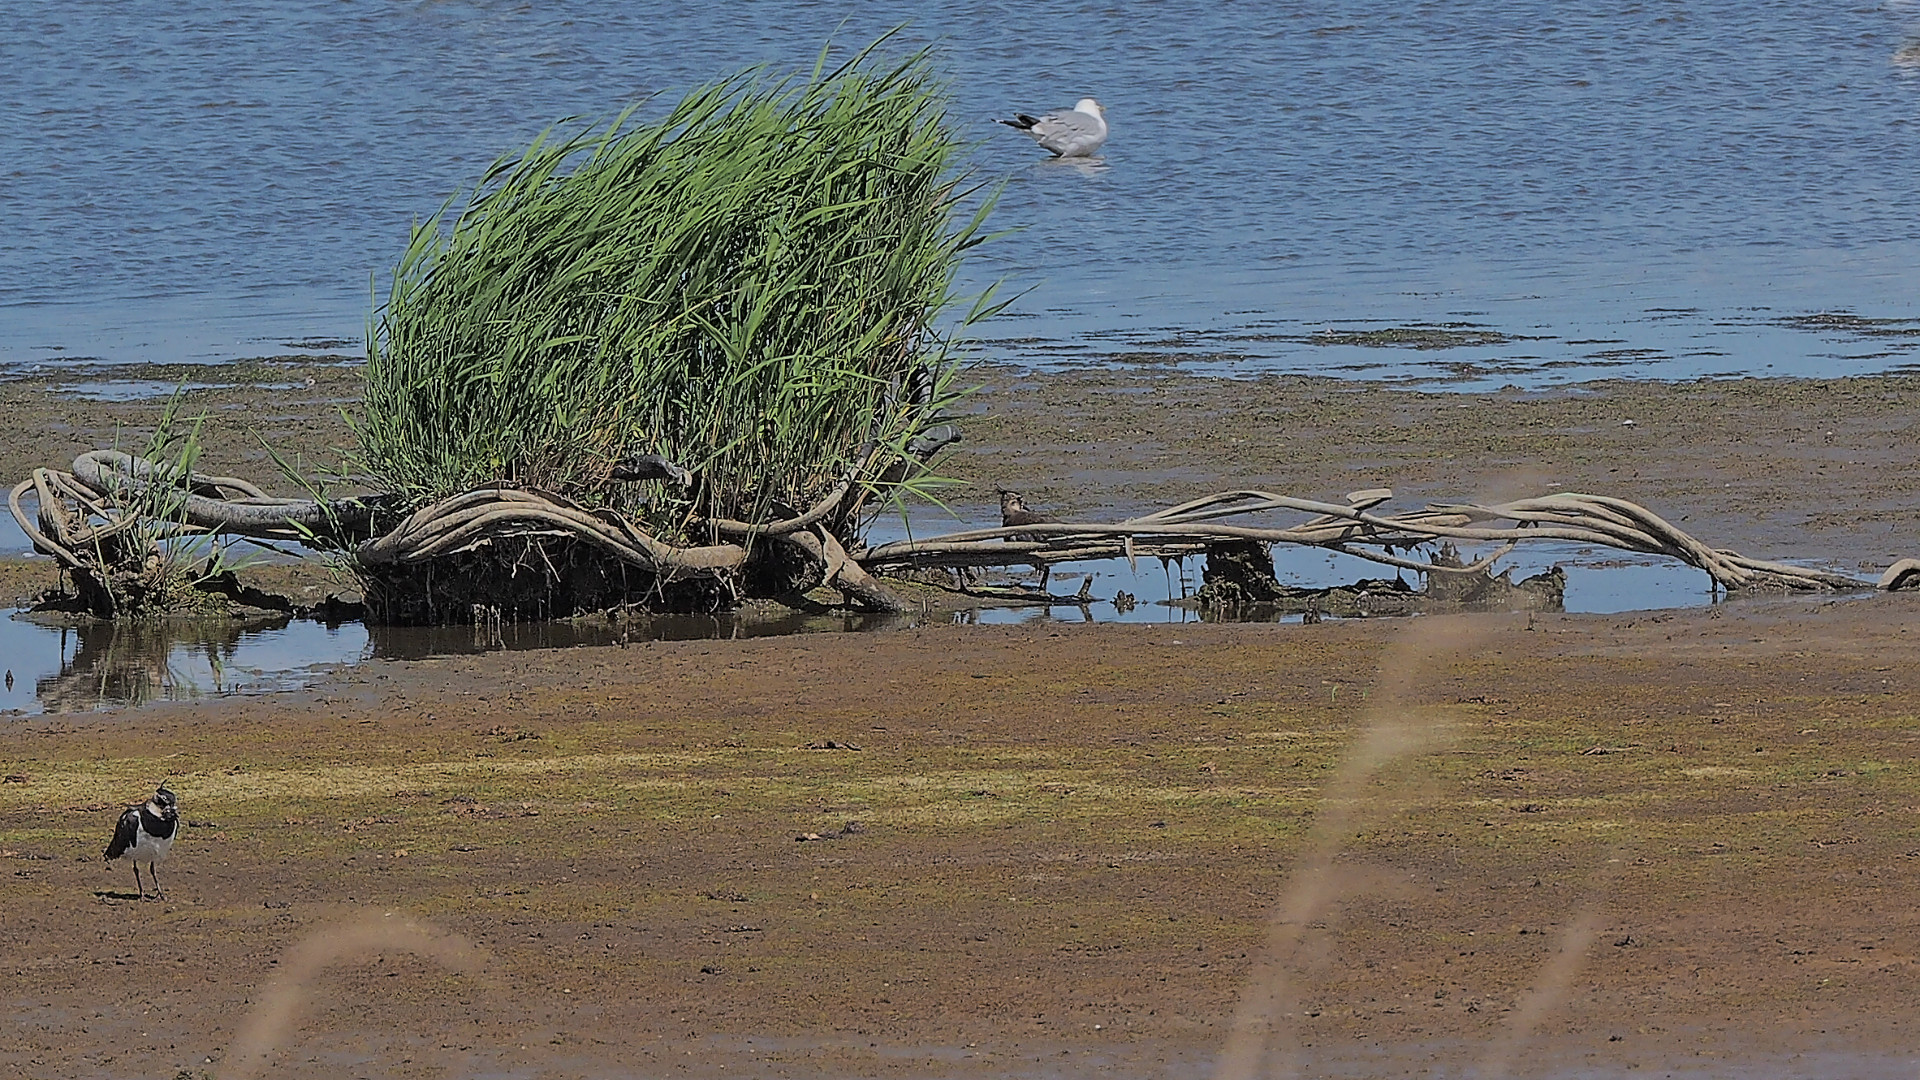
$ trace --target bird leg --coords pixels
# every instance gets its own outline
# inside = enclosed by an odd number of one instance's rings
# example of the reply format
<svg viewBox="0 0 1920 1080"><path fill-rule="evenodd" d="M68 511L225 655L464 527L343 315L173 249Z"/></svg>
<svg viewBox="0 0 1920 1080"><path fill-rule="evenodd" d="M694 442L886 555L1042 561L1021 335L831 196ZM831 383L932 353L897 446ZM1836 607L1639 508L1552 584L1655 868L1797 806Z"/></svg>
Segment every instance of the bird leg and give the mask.
<svg viewBox="0 0 1920 1080"><path fill-rule="evenodd" d="M141 899L145 899L144 884L141 878L138 861L131 861L136 880L136 889L138 894Z"/></svg>
<svg viewBox="0 0 1920 1080"><path fill-rule="evenodd" d="M157 874L157 863L153 863L149 865L148 875L155 887L155 895L157 899L164 901L165 899L164 893L158 883Z"/></svg>

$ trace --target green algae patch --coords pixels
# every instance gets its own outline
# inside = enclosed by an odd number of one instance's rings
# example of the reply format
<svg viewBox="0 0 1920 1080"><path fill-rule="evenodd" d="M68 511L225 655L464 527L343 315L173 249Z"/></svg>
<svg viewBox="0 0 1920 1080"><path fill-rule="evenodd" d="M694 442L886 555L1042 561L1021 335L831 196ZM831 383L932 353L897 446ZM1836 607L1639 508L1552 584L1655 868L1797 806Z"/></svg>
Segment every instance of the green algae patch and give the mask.
<svg viewBox="0 0 1920 1080"><path fill-rule="evenodd" d="M1482 346L1500 346L1523 340L1535 339L1464 323L1423 324L1363 330L1339 330L1330 328L1293 339L1305 344L1328 346L1350 346L1372 348L1406 348L1429 350Z"/></svg>
<svg viewBox="0 0 1920 1080"><path fill-rule="evenodd" d="M1857 337L1894 338L1920 338L1920 318L1885 318L1869 317L1847 312L1824 312L1783 317L1777 320L1778 325L1790 328L1819 332L1838 332Z"/></svg>

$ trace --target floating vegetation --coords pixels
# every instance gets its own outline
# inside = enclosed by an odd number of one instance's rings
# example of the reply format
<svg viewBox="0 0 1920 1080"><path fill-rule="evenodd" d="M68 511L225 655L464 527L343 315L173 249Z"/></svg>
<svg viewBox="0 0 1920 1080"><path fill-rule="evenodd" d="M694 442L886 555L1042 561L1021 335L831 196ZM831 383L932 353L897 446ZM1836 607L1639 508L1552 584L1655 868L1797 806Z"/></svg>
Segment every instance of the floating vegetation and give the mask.
<svg viewBox="0 0 1920 1080"><path fill-rule="evenodd" d="M308 337L299 339L285 340L278 343L284 348L306 351L329 352L358 348L362 343L348 339L328 337Z"/></svg>
<svg viewBox="0 0 1920 1080"><path fill-rule="evenodd" d="M1307 344L1325 346L1339 345L1378 348L1408 348L1426 350L1481 346L1501 346L1524 340L1540 339L1510 334L1466 323L1446 323L1442 324L1422 324L1367 330L1337 330L1330 328L1291 339Z"/></svg>
<svg viewBox="0 0 1920 1080"><path fill-rule="evenodd" d="M1871 318L1845 312L1824 312L1782 317L1774 321L1782 327L1818 332L1838 332L1857 337L1890 338L1920 338L1920 318Z"/></svg>
<svg viewBox="0 0 1920 1080"><path fill-rule="evenodd" d="M1585 366L1603 367L1608 366L1631 366L1653 360L1666 359L1668 354L1661 349L1628 347L1600 350L1584 355Z"/></svg>
<svg viewBox="0 0 1920 1080"><path fill-rule="evenodd" d="M1524 341L1551 340L1550 336L1512 334L1465 321L1442 323L1423 323L1368 329L1337 329L1330 326L1306 333L1287 333L1202 330L1180 331L1174 335L1141 342L1144 347L1154 349L1197 349L1205 342L1249 342L1430 350L1469 347L1502 346Z"/></svg>

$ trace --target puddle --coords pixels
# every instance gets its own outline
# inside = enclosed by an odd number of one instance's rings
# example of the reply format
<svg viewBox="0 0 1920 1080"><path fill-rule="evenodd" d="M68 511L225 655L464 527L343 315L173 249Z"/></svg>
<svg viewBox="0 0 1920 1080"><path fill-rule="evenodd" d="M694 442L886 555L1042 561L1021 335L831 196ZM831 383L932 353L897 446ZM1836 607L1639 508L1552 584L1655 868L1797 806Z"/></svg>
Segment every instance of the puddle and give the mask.
<svg viewBox="0 0 1920 1080"><path fill-rule="evenodd" d="M492 651L607 646L636 641L728 640L825 632L853 632L913 625L917 620L898 616L835 612L820 614L794 613L770 616L748 612L707 615L666 615L624 619L618 624L595 618L566 621L499 625L495 627L360 627L366 657L382 659L407 660Z"/></svg>
<svg viewBox="0 0 1920 1080"><path fill-rule="evenodd" d="M31 545L18 523L9 512L0 508L0 557L9 557L34 556ZM4 506L4 501L0 499L0 506Z"/></svg>
<svg viewBox="0 0 1920 1080"><path fill-rule="evenodd" d="M0 663L13 678L11 687L0 681L0 715L83 712L154 703L301 689L339 668L372 659L410 660L493 651L617 645L623 640L701 640L865 630L904 623L897 617L835 613L823 615L795 614L772 618L747 615L665 616L613 624L597 620L502 625L489 631L468 626L436 628L370 627L356 621L332 626L308 620L273 619L250 622L212 622L181 619L129 625L91 624L72 629L41 625L14 609L0 612Z"/></svg>
<svg viewBox="0 0 1920 1080"><path fill-rule="evenodd" d="M1670 560L1624 558L1618 550L1543 544L1532 551L1517 551L1498 564L1499 568L1513 567L1513 581L1559 566L1566 568L1565 612L1603 614L1637 610L1705 606L1717 601L1706 573ZM1222 617L1169 604L1169 600L1190 597L1200 588L1202 559L1162 567L1158 560L1144 560L1136 573L1112 563L1063 564L1053 573L1048 590L1057 595L1078 592L1084 574L1094 577L1091 593L1100 600L1088 605L984 609L966 614L965 622L984 626L1042 621L1075 622L1170 623L1216 621ZM1315 589L1347 584L1365 578L1392 579L1394 569L1353 557L1314 549L1281 547L1274 552L1277 577L1284 584ZM1110 601L1116 590L1130 592L1138 603L1129 611L1118 611ZM1277 623L1301 623L1301 615L1295 614L1252 620ZM1467 562L1476 557L1472 548L1461 548ZM1400 575L1417 588L1416 574Z"/></svg>
<svg viewBox="0 0 1920 1080"><path fill-rule="evenodd" d="M1701 606L1716 602L1709 575L1677 561L1601 547L1567 543L1541 542L1520 547L1497 563L1497 569L1511 568L1515 582L1558 565L1566 569L1565 612L1599 614L1652 609ZM1164 566L1156 559L1141 559L1136 570L1118 560L1060 564L1052 575L1048 591L1057 595L1078 592L1084 574L1093 576L1092 595L1103 601L1088 606L1088 619L1076 605L1067 607L1059 622L1200 622L1200 613L1166 605L1167 600L1192 596L1201 585L1202 558ZM1277 576L1283 584L1317 589L1346 584L1365 578L1391 579L1395 569L1348 555L1307 547L1277 544L1272 552ZM917 519L911 523L912 534L922 537L967 529L998 527L998 517L988 520ZM982 624L1013 624L1046 617L1046 608L983 609L973 621ZM874 545L907 537L908 529L897 519L876 521L869 538ZM1137 606L1126 612L1116 611L1110 601L1116 591L1126 591L1137 598ZM1462 546L1461 555L1470 562L1493 546ZM1300 615L1291 615L1261 621L1300 622ZM1410 570L1401 575L1417 587L1416 576Z"/></svg>
<svg viewBox="0 0 1920 1080"><path fill-rule="evenodd" d="M60 384L51 388L58 394L85 400L121 403L171 397L177 391L188 392L227 388L232 384L199 382L175 383L156 381L114 380Z"/></svg>
<svg viewBox="0 0 1920 1080"><path fill-rule="evenodd" d="M175 393L230 389L240 385L235 383L191 382L171 382L155 380L107 380L101 381L60 384L51 388L55 393L84 400L120 403L171 398ZM247 384L251 390L278 392L303 389L306 384L289 382Z"/></svg>
<svg viewBox="0 0 1920 1080"><path fill-rule="evenodd" d="M1574 548L1561 554L1557 563L1567 568L1567 582L1563 601L1566 612L1600 614L1666 608L1699 607L1726 600L1717 596L1709 576L1703 571L1669 559L1635 559L1616 550L1600 548ZM1513 560L1515 580L1555 566L1555 560L1545 552L1514 552L1532 556Z"/></svg>
<svg viewBox="0 0 1920 1080"><path fill-rule="evenodd" d="M331 627L316 622L276 620L250 623L177 620L121 626L102 624L71 629L50 627L7 616L0 619L0 655L14 685L0 684L0 713L79 712L108 707L300 688L338 665L355 663L366 657L366 629L357 623Z"/></svg>
<svg viewBox="0 0 1920 1080"><path fill-rule="evenodd" d="M0 689L0 715L81 712L143 704L300 689L342 666L373 659L409 660L489 651L606 646L645 640L722 640L821 632L855 632L924 625L931 620L973 625L1121 623L1189 623L1217 619L1173 603L1198 591L1202 560L1168 564L1146 558L1135 569L1117 561L1062 565L1051 575L1050 592L1075 594L1089 577L1090 602L922 615L884 616L837 613L732 614L514 624L495 627L399 628L280 619L249 623L209 623L183 620L128 626L49 627L0 611L0 663L13 675L13 686ZM1674 562L1585 546L1540 544L1508 556L1515 580L1560 564L1566 569L1565 611L1603 613L1708 605L1717 601L1705 573ZM1284 583L1315 588L1392 575L1392 570L1347 555L1284 546L1275 551L1277 573ZM966 525L922 522L914 530L921 536ZM1122 590L1136 598L1130 610L1117 609L1112 600ZM1261 619L1267 622L1300 622L1298 614Z"/></svg>

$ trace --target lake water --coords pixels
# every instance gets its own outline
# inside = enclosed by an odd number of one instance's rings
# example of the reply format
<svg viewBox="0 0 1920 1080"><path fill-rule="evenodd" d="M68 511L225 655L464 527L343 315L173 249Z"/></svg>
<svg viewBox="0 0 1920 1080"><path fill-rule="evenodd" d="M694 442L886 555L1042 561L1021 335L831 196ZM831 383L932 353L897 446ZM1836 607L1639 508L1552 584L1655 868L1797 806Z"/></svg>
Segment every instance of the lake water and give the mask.
<svg viewBox="0 0 1920 1080"><path fill-rule="evenodd" d="M1912 3L1649 2L1595 7L1542 2L1172 4L776 3L720 5L182 0L166 5L26 3L0 6L0 368L90 359L174 361L358 349L373 283L401 249L410 222L558 117L601 115L753 63L804 67L828 38L853 46L910 19L903 43L935 42L979 175L1009 179L997 221L1023 231L987 246L966 272L975 286L1003 276L1026 291L1007 319L987 328L986 355L1028 364L1100 363L1178 353L1222 371L1278 369L1529 384L1606 374L1842 373L1920 363L1920 9ZM989 118L1067 104L1088 93L1107 103L1114 134L1099 166L1048 164L1028 140ZM1506 335L1439 350L1339 344L1343 330L1462 322ZM1793 321L1830 311L1897 322Z"/></svg>

